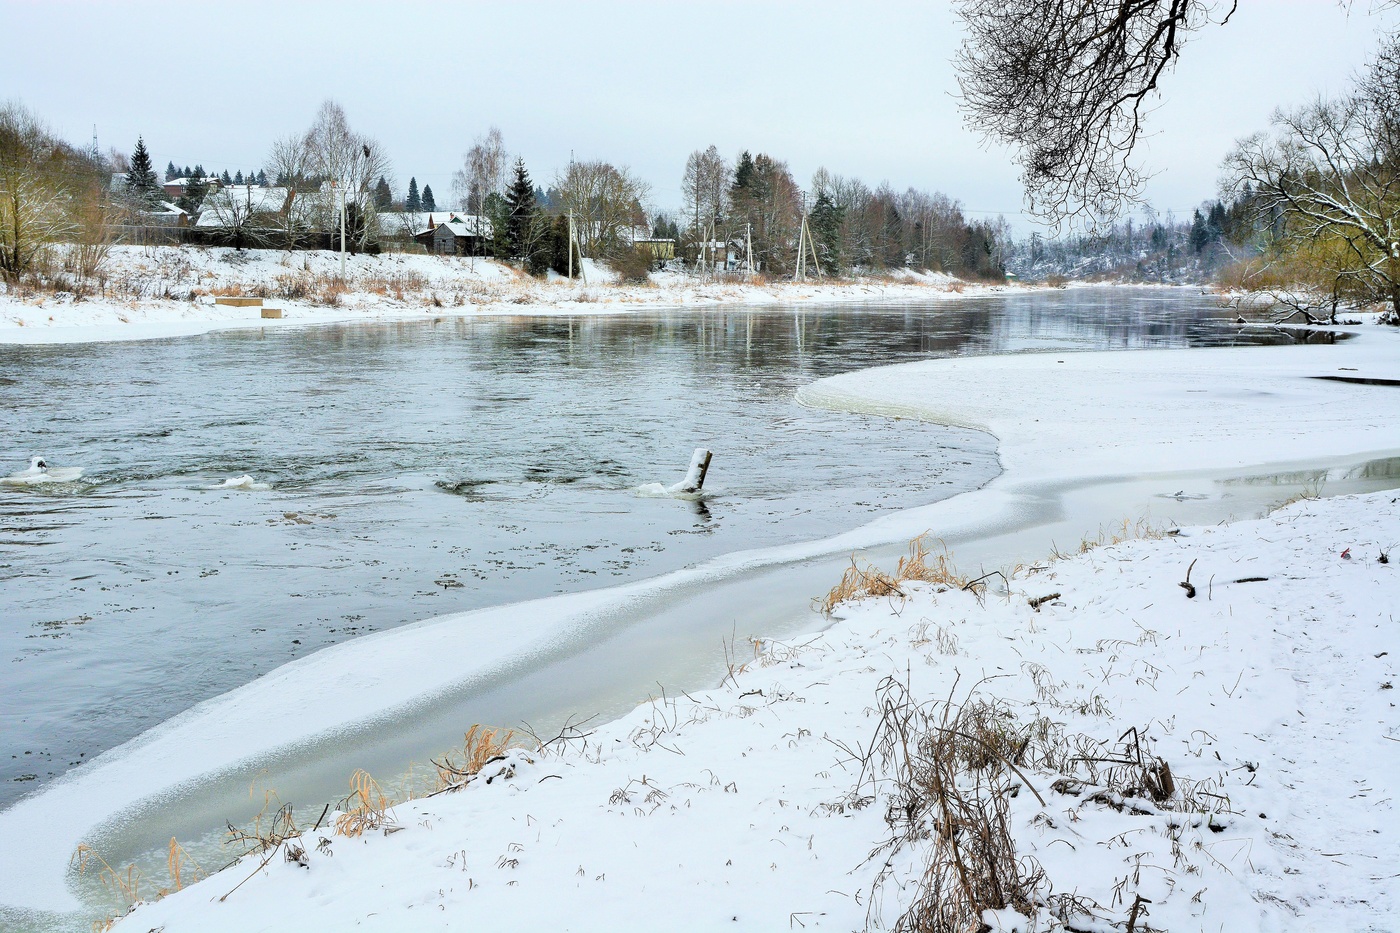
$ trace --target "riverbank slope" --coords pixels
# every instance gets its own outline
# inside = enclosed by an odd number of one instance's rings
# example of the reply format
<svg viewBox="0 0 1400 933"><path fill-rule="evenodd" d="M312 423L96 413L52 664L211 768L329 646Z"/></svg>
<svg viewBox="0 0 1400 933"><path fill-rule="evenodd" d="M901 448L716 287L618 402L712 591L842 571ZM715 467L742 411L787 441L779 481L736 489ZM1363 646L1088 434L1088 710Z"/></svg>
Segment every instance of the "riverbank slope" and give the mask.
<svg viewBox="0 0 1400 933"><path fill-rule="evenodd" d="M230 328L272 328L324 323L418 320L472 314L573 314L621 313L666 307L703 308L721 303L758 305L929 299L991 292L1009 287L965 282L943 274L906 270L888 276L806 282L700 278L690 273L657 272L645 283L621 283L607 267L585 259L584 279L570 280L551 273L548 279L535 279L505 264L482 258L397 254L347 256L342 279L339 254L329 251L234 250L228 247L115 247L101 283L90 285L86 298L64 291L24 296L0 292L0 343L44 343L142 339L189 335ZM232 307L213 303L220 296L256 296L282 313L280 319L263 319L259 307Z"/></svg>

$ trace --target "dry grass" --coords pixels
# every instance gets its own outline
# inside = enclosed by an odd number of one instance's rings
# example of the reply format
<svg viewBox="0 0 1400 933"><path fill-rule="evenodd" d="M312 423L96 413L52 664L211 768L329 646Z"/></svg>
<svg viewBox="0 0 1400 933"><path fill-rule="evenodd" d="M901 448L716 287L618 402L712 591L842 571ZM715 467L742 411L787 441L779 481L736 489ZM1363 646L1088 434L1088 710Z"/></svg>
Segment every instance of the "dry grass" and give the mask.
<svg viewBox="0 0 1400 933"><path fill-rule="evenodd" d="M365 832L380 828L394 821L391 811L392 803L372 777L362 769L356 769L350 780L351 793L340 803L340 814L336 817L334 825L336 834L353 838L361 836Z"/></svg>
<svg viewBox="0 0 1400 933"><path fill-rule="evenodd" d="M909 904L892 929L922 933L958 933L980 929L983 911L1009 908L1032 914L1045 878L1035 859L1017 857L1009 826L1010 798L1024 787L1039 797L1017 764L1034 737L1046 728L1042 719L1022 730L1004 705L971 699L959 706L951 702L918 704L905 683L888 677L877 691L880 720L869 748L857 756L863 764L855 795L866 781L877 787L881 774L888 783L886 821L894 834L884 848L892 850L874 884L878 890L890 877L893 850L920 843L926 847L924 868Z"/></svg>
<svg viewBox="0 0 1400 933"><path fill-rule="evenodd" d="M933 554L930 536L924 535L910 541L908 555L899 558L894 574L888 574L869 564L862 566L853 557L840 582L819 601L818 606L824 614L830 615L839 604L852 600L873 597L907 597L900 585L911 580L944 586L962 588L968 584L968 578L958 572L952 562L952 555L940 541L941 552Z"/></svg>
<svg viewBox="0 0 1400 933"><path fill-rule="evenodd" d="M90 869L94 869L102 885L113 895L117 908L114 914L101 920L93 920L92 927L94 931L104 931L111 928L117 918L127 913L140 899L140 887L144 877L135 865L129 865L123 870L115 869L90 846L81 843L77 846L71 861L80 874L86 874Z"/></svg>
<svg viewBox="0 0 1400 933"><path fill-rule="evenodd" d="M172 891L179 891L188 883L193 883L208 877L208 873L178 842L173 836L169 842L167 858L167 869L171 884L169 888L160 890L161 897ZM187 881L185 877L187 867L191 876Z"/></svg>
<svg viewBox="0 0 1400 933"><path fill-rule="evenodd" d="M1304 484L1303 488L1297 493L1279 502L1268 511L1272 512L1277 511L1302 501L1310 501L1320 499L1326 479L1318 479Z"/></svg>
<svg viewBox="0 0 1400 933"><path fill-rule="evenodd" d="M1087 553L1095 548L1123 543L1136 540L1160 540L1171 535L1175 526L1169 523L1161 524L1155 523L1145 517L1134 520L1124 519L1119 523L1105 527L1101 526L1096 537L1086 536L1082 538L1077 549L1067 553L1062 551L1056 546L1052 546L1051 558L1056 561Z"/></svg>
<svg viewBox="0 0 1400 933"><path fill-rule="evenodd" d="M924 851L923 869L911 895L899 895L908 905L892 929L914 933L963 933L981 928L982 911L1011 908L1030 916L1042 907L1058 918L1103 916L1100 905L1071 895L1052 895L1040 865L1032 858L1017 855L1009 826L1010 802L1023 792L1033 795L1045 809L1046 801L1025 772L1050 773L1046 790L1079 800L1072 807L1103 806L1135 815L1192 814L1188 819L1168 819L1178 866L1189 856L1177 842L1185 823L1212 825L1213 815L1230 812L1229 802L1216 783L1183 780L1154 752L1151 737L1134 727L1113 741L1101 741L1040 716L1022 722L1005 702L978 697L975 685L961 704L955 704L956 683L945 701L918 702L905 682L886 677L876 693L879 721L868 748L846 751L862 766L851 800L869 802L865 786L884 794L891 839L870 854L885 860L872 889L872 927L883 886L893 881L894 854L904 847L920 846ZM1041 691L1052 697L1056 689L1043 668L1031 673Z"/></svg>
<svg viewBox="0 0 1400 933"><path fill-rule="evenodd" d="M437 781L434 793L460 788L476 776L484 766L501 758L514 742L515 734L513 730L494 729L475 724L465 733L460 759L449 754L433 762L436 769Z"/></svg>

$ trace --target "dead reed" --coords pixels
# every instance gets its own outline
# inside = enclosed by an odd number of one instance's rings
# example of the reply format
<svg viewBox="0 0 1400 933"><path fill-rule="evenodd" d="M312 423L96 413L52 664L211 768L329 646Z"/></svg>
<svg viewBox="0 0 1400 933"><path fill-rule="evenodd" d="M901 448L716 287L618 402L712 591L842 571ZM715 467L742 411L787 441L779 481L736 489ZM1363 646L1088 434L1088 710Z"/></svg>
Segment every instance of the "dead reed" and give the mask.
<svg viewBox="0 0 1400 933"><path fill-rule="evenodd" d="M469 782L488 764L503 757L506 750L511 747L516 735L513 730L494 729L475 724L465 733L460 758L449 753L440 760L432 760L436 770L436 786L434 793L458 789Z"/></svg>
<svg viewBox="0 0 1400 933"><path fill-rule="evenodd" d="M1144 817L1167 812L1194 814L1192 825L1215 825L1213 815L1230 812L1229 800L1214 783L1183 780L1153 749L1151 737L1133 727L1113 741L1101 741L1040 716L1023 722L1004 701L979 697L976 684L960 704L955 702L957 682L943 701L918 702L905 682L888 676L878 688L876 730L867 748L846 750L860 766L860 775L849 799L869 801L864 788L884 798L891 838L871 854L885 859L873 885L871 926L878 926L879 893L892 879L895 852L905 848L923 848L923 869L893 929L913 933L960 933L981 928L983 911L1010 908L1029 916L1041 908L1058 918L1103 916L1102 906L1074 895L1051 894L1049 882L1036 859L1017 855L1009 823L1012 800L1027 792L1045 808L1047 801L1026 773L1044 774L1046 792L1079 799L1074 807L1101 806ZM1040 687L1046 678L1043 668L1030 673ZM1186 851L1174 844L1179 865ZM1184 822L1169 823L1179 835ZM1047 683L1042 691L1052 696L1055 688Z"/></svg>
<svg viewBox="0 0 1400 933"><path fill-rule="evenodd" d="M341 802L334 825L336 834L352 838L361 836L365 832L380 828L394 821L391 812L392 803L372 777L362 769L356 769L350 780L351 793Z"/></svg>
<svg viewBox="0 0 1400 933"><path fill-rule="evenodd" d="M941 552L933 554L930 536L924 535L910 541L908 554L899 558L895 572L888 574L869 564L862 566L853 557L840 582L819 601L819 609L828 616L843 602L870 597L907 597L900 585L911 580L949 587L963 588L968 582L967 578L959 573L953 565L951 553L940 542Z"/></svg>

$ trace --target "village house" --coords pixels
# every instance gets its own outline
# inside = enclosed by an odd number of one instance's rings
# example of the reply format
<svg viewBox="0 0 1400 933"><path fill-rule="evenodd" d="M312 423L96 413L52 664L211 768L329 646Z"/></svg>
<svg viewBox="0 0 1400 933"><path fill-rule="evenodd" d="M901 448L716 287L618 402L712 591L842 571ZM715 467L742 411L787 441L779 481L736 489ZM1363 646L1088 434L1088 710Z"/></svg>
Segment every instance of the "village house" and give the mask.
<svg viewBox="0 0 1400 933"><path fill-rule="evenodd" d="M484 255L493 230L489 219L477 215L459 214L452 212L431 212L426 214L419 214L426 219L413 235L414 240L427 248L428 252L439 255Z"/></svg>

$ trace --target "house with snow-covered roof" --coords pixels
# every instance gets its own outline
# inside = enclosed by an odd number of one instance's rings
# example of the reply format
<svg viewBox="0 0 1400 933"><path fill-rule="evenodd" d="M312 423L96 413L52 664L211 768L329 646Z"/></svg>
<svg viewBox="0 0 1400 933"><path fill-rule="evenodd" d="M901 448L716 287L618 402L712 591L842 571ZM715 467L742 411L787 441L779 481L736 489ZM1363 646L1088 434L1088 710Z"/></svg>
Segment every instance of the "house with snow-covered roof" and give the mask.
<svg viewBox="0 0 1400 933"><path fill-rule="evenodd" d="M381 215L381 230L387 229L384 224L385 217L406 217L409 224L418 218L423 218L406 229L413 229L412 238L427 248L430 253L441 255L483 255L492 233L491 221L483 216L451 212L405 212L399 215Z"/></svg>

